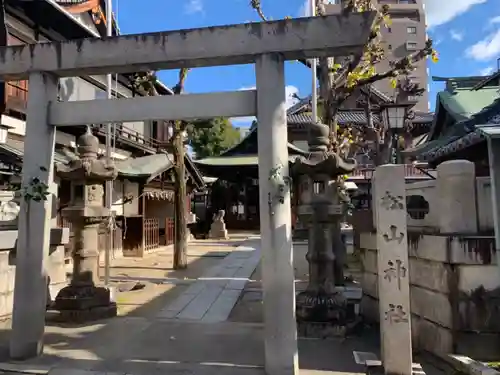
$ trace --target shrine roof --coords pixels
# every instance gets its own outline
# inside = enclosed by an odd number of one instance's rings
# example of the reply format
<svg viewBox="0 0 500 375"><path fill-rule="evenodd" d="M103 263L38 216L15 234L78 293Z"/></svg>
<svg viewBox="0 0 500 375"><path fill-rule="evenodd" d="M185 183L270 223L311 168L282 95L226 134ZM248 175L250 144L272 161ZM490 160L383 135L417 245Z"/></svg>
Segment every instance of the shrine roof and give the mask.
<svg viewBox="0 0 500 375"><path fill-rule="evenodd" d="M312 98L310 94L304 98L299 100L296 104L292 105L287 111L287 115L291 115L299 113L309 109L310 111L310 106ZM388 103L392 102L392 99L374 86L371 86L371 92L379 102L384 102ZM366 92L366 88L362 88L362 91ZM319 96L319 89L318 94Z"/></svg>
<svg viewBox="0 0 500 375"><path fill-rule="evenodd" d="M341 110L338 114L338 123L341 125L355 124L360 125L367 124L366 116L363 110ZM299 127L307 127L307 125L313 123L312 114L310 113L298 113L296 114L292 114L287 116L287 121L288 125ZM380 120L379 116L373 113L374 121L379 122Z"/></svg>
<svg viewBox="0 0 500 375"><path fill-rule="evenodd" d="M195 161L195 164L217 166L258 166L258 155L250 155L248 156L228 156L210 157L203 159ZM294 161L299 155L289 155L289 161Z"/></svg>
<svg viewBox="0 0 500 375"><path fill-rule="evenodd" d="M257 156L258 150L257 131L257 127L250 130L248 134L237 144L222 153L218 158L225 158L235 156ZM307 152L301 149L290 143L288 143L288 150L291 155L305 155ZM206 159L202 159L195 162L196 163Z"/></svg>
<svg viewBox="0 0 500 375"><path fill-rule="evenodd" d="M162 173L170 169L174 166L174 159L173 155L164 153L157 153L159 154L148 155L140 157L132 158L120 161L116 161L115 164L120 176L126 177L146 179L146 182L149 182ZM205 185L203 178L190 157L186 154L185 161L188 173L197 187L202 189Z"/></svg>
<svg viewBox="0 0 500 375"><path fill-rule="evenodd" d="M258 178L258 156L257 133L257 128L253 128L240 143L227 150L219 156L206 158L194 161L194 163L205 176L215 177L228 180L237 179L241 177L250 178ZM309 153L301 149L288 142L289 161L292 162L298 157L307 155Z"/></svg>
<svg viewBox="0 0 500 375"><path fill-rule="evenodd" d="M463 89L456 89L452 92L448 91L439 92L437 97L438 101L450 115L454 117L458 121L466 120L470 118L492 104L499 96L498 91L500 87L485 87L479 90Z"/></svg>
<svg viewBox="0 0 500 375"><path fill-rule="evenodd" d="M500 124L500 96L498 87L484 87L480 89L456 89L452 92L447 91L438 93L437 110L433 126L426 142L415 147L404 151L406 154L415 156L420 160L432 163L452 158L452 154L485 141L485 136L476 129L476 125L493 124ZM455 121L446 126L448 121Z"/></svg>
<svg viewBox="0 0 500 375"><path fill-rule="evenodd" d="M351 124L358 125L365 125L367 122L366 116L364 110L346 110L348 109L338 111L338 123L341 125L347 125ZM305 130L309 124L313 123L312 114L309 112L303 112L301 113L287 114L287 122L288 126L297 130ZM414 117L410 120L415 124L430 124L433 122L434 114L435 113L429 112L414 111ZM376 123L381 121L380 117L377 113L373 113L373 119Z"/></svg>
<svg viewBox="0 0 500 375"><path fill-rule="evenodd" d="M115 165L121 175L132 177L143 177L147 178L153 175L156 176L172 167L174 158L170 159L169 155L161 153L134 158L130 158L122 161L117 161Z"/></svg>

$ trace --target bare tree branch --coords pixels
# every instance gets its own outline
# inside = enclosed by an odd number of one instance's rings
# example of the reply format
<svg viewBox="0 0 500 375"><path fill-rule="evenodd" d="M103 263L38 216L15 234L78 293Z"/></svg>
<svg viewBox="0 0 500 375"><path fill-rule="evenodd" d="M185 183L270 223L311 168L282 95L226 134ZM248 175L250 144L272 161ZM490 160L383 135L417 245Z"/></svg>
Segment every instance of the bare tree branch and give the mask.
<svg viewBox="0 0 500 375"><path fill-rule="evenodd" d="M337 124L337 119L340 108L344 103L356 90L387 78L391 78L391 83L395 88L399 87L397 77L406 76L415 69L415 64L431 55L434 61L437 61L437 53L433 50L432 41L428 40L422 49L390 64L390 69L384 72L377 73L375 69L377 63L384 59L384 49L381 43L381 28L390 26L389 5L376 6L369 0L346 0L342 2L342 13L347 14L355 12L376 11L377 16L372 27L369 39L364 48L362 54L354 55L339 63L330 58L318 58L318 76L322 106L322 122L330 127L332 151L344 156L352 155L352 147L359 147L366 143L366 138L352 131L340 130ZM372 109L369 102L365 108L365 112L369 125L365 130L373 142L376 137L376 154L381 157L385 152L385 147L390 141L385 135L385 130L381 126L376 127L373 123ZM263 21L268 21L261 7L261 0L250 0L250 4ZM317 0L317 15L326 15L324 0ZM309 61L299 61L310 68ZM356 129L351 126L352 130Z"/></svg>
<svg viewBox="0 0 500 375"><path fill-rule="evenodd" d="M349 89L352 91L359 87L371 84L378 81L391 77L396 77L402 74L406 74L412 71L414 67L414 64L420 61L425 58L432 53L432 40L428 39L424 48L399 60L395 62L391 63L392 68L382 73L379 73L365 79L360 80L352 87Z"/></svg>

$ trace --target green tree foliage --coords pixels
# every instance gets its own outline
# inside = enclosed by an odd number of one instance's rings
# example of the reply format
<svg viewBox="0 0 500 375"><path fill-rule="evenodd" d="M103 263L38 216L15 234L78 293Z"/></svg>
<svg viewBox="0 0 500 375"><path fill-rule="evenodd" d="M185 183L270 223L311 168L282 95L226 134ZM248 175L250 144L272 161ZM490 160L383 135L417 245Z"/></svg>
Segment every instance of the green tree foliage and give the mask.
<svg viewBox="0 0 500 375"><path fill-rule="evenodd" d="M187 129L189 141L197 159L199 159L211 156L217 156L240 141L241 135L239 129L233 127L230 121L226 118L215 118L208 120L199 120L188 125Z"/></svg>

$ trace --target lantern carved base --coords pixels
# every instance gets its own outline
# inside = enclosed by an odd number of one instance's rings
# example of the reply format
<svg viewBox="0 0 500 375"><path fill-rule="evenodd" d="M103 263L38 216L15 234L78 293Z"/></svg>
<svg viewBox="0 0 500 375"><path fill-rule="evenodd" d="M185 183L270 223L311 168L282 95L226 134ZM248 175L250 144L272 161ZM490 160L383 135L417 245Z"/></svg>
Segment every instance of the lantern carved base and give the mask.
<svg viewBox="0 0 500 375"><path fill-rule="evenodd" d="M297 295L296 305L297 329L299 337L319 338L340 337L344 337L355 329L359 322L359 318L356 316L354 304L348 302L343 293L339 291L333 293L305 291Z"/></svg>
<svg viewBox="0 0 500 375"><path fill-rule="evenodd" d="M111 297L109 289L92 285L69 285L60 291L55 300L54 309L58 311L59 315L57 320L67 322L84 322L113 317L117 316L117 307L116 303L111 301Z"/></svg>

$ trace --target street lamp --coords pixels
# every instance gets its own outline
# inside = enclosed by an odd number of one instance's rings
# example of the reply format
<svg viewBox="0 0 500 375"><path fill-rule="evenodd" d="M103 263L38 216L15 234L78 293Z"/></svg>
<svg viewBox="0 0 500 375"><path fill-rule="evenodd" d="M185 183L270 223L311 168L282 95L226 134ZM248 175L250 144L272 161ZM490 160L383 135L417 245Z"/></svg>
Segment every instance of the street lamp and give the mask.
<svg viewBox="0 0 500 375"><path fill-rule="evenodd" d="M380 106L382 118L384 125L389 129L392 140L391 145L391 161L394 165L398 162L399 156L399 134L403 131L408 112L408 103L388 103Z"/></svg>
<svg viewBox="0 0 500 375"><path fill-rule="evenodd" d="M382 118L385 124L387 124L388 128L394 131L398 132L404 128L405 122L407 115L408 104L402 103L389 103L381 105L381 110Z"/></svg>

